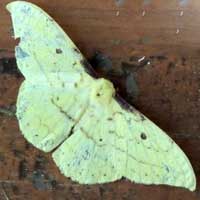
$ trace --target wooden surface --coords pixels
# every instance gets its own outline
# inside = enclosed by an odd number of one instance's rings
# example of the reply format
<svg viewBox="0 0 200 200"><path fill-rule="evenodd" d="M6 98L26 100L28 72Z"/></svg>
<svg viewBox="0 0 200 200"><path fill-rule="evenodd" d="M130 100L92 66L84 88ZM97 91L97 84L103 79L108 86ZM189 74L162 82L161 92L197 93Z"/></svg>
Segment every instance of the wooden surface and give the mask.
<svg viewBox="0 0 200 200"><path fill-rule="evenodd" d="M92 186L79 185L62 176L52 161L50 154L42 153L27 143L21 135L16 118L5 114L0 114L0 200L71 200L78 199L91 200L95 199L152 200L196 200L200 198L200 74L200 0L172 0L168 1L164 0L117 0L92 0L33 0L39 5L55 18L91 62L100 75L108 78L113 81L121 94L130 103L136 107L168 133L184 151L192 162L197 178L197 190L193 193L183 189L165 186L144 186L123 180L108 184ZM11 29L11 24L9 15L5 9L5 4L11 1L5 0L0 0L0 108L9 109L15 105L18 89L23 78L17 73L13 51L15 41L10 37ZM94 57L96 51L103 52ZM142 63L137 61L144 56Z"/></svg>

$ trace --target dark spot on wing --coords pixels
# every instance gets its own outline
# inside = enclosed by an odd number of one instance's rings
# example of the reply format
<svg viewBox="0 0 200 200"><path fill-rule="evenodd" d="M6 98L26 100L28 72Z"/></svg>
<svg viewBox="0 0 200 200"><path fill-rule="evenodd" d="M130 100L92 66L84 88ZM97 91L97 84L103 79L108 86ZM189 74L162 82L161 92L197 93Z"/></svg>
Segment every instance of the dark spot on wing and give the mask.
<svg viewBox="0 0 200 200"><path fill-rule="evenodd" d="M119 111L115 112L114 111L113 115L120 114L118 115L123 115L123 113Z"/></svg>
<svg viewBox="0 0 200 200"><path fill-rule="evenodd" d="M48 17L46 19L47 22L52 22L54 20L52 18Z"/></svg>
<svg viewBox="0 0 200 200"><path fill-rule="evenodd" d="M83 153L82 157L84 160L88 160L90 157L91 156L89 151L90 150L86 149L84 155Z"/></svg>
<svg viewBox="0 0 200 200"><path fill-rule="evenodd" d="M169 171L170 171L168 166L166 165L164 165L166 171L169 173Z"/></svg>
<svg viewBox="0 0 200 200"><path fill-rule="evenodd" d="M20 46L16 46L15 50L16 52L16 57L19 58L24 58L29 57L29 54L24 51Z"/></svg>
<svg viewBox="0 0 200 200"><path fill-rule="evenodd" d="M62 50L58 48L57 50L56 48L56 52L57 54L61 54L62 52Z"/></svg>
<svg viewBox="0 0 200 200"><path fill-rule="evenodd" d="M114 134L116 132L113 130L109 130L109 131L110 134Z"/></svg>
<svg viewBox="0 0 200 200"><path fill-rule="evenodd" d="M106 119L109 121L112 121L114 119L110 117Z"/></svg>
<svg viewBox="0 0 200 200"><path fill-rule="evenodd" d="M26 5L22 7L21 10L23 12L26 14L30 14L29 13L31 9L31 6L30 8L27 4L27 7Z"/></svg>
<svg viewBox="0 0 200 200"><path fill-rule="evenodd" d="M146 140L147 138L146 134L145 133L141 133L140 137L142 138L140 139Z"/></svg>
<svg viewBox="0 0 200 200"><path fill-rule="evenodd" d="M143 114L139 113L140 115L141 121L145 121L145 118Z"/></svg>
<svg viewBox="0 0 200 200"><path fill-rule="evenodd" d="M75 48L72 49L77 53L80 54L80 53L79 49Z"/></svg>
<svg viewBox="0 0 200 200"><path fill-rule="evenodd" d="M101 138L98 140L101 142L104 140Z"/></svg>

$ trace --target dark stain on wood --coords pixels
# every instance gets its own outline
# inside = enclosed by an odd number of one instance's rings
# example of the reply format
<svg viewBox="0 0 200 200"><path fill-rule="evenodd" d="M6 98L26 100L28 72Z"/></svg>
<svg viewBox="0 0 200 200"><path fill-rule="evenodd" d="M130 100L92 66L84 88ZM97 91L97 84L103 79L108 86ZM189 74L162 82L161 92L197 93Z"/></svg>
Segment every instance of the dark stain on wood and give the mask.
<svg viewBox="0 0 200 200"><path fill-rule="evenodd" d="M4 154L1 152L0 153L0 162L4 162L5 158Z"/></svg>
<svg viewBox="0 0 200 200"><path fill-rule="evenodd" d="M175 64L172 62L171 61L168 65L167 72L167 74L171 73L174 68L175 68Z"/></svg>
<svg viewBox="0 0 200 200"><path fill-rule="evenodd" d="M15 58L1 58L0 61L0 74L14 74L18 77L22 76L21 75L21 74L17 67L16 60Z"/></svg>
<svg viewBox="0 0 200 200"><path fill-rule="evenodd" d="M23 179L27 177L28 173L28 164L26 160L24 159L25 160L21 160L19 164L19 179Z"/></svg>
<svg viewBox="0 0 200 200"><path fill-rule="evenodd" d="M14 156L19 158L23 158L24 154L24 151L23 150L15 149L16 148L12 149L13 154Z"/></svg>
<svg viewBox="0 0 200 200"><path fill-rule="evenodd" d="M34 187L35 188L39 190L48 190L55 189L57 186L57 181L51 176L49 176L46 170L46 166L47 162L46 158L40 154L36 156L35 161L34 170L31 177L31 180Z"/></svg>
<svg viewBox="0 0 200 200"><path fill-rule="evenodd" d="M89 61L95 70L96 71L100 73L104 73L108 74L111 70L113 70L112 62L110 58L102 53L103 52L96 51L94 55L89 60Z"/></svg>
<svg viewBox="0 0 200 200"><path fill-rule="evenodd" d="M133 73L129 73L128 75L127 73L126 80L126 89L127 97L129 102L136 102L137 99L139 95L139 88Z"/></svg>
<svg viewBox="0 0 200 200"><path fill-rule="evenodd" d="M47 161L45 157L41 154L40 154L35 157L34 170L37 170L35 171L40 170L45 170L46 168Z"/></svg>

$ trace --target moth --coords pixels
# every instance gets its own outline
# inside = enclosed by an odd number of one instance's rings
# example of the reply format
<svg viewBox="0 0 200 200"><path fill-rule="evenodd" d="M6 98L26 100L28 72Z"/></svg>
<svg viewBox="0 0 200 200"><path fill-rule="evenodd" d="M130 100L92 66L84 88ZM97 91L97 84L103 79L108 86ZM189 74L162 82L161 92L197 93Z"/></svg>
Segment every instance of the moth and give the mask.
<svg viewBox="0 0 200 200"><path fill-rule="evenodd" d="M162 130L146 117L134 108L126 103L117 95L112 83L106 79L94 77L90 66L78 49L57 23L46 13L40 8L33 4L22 1L15 1L7 5L7 9L11 14L15 39L20 37L20 42L15 49L15 53L18 67L25 78L20 88L17 100L17 115L20 129L25 138L32 144L39 149L45 152L51 152L56 165L64 175L81 184L88 184L105 183L115 181L124 177L136 183L149 184L162 184L187 188L192 191L196 188L196 179L191 165L187 157L172 139Z"/></svg>

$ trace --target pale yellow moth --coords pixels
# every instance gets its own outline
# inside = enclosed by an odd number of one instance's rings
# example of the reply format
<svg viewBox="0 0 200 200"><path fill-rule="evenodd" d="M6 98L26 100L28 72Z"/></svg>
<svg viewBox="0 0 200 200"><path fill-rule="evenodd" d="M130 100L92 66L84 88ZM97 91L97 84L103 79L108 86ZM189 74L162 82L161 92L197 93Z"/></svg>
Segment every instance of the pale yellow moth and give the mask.
<svg viewBox="0 0 200 200"><path fill-rule="evenodd" d="M188 188L191 191L195 190L196 184L195 176L189 160L173 140L168 137L164 131L163 131L147 118L131 106L125 106L116 94L112 83L102 78L94 78L89 73L87 62L77 48L70 39L55 21L41 9L35 5L24 1L16 1L7 5L7 8L11 14L14 30L14 34L15 38L20 38L20 42L16 49L16 54L17 64L25 79L20 88L17 101L17 116L19 123L20 129L25 138L36 147L46 152L52 151L53 158L56 164L64 175L82 184L91 184L111 182L125 177L128 179L137 183L150 184L163 184Z"/></svg>

